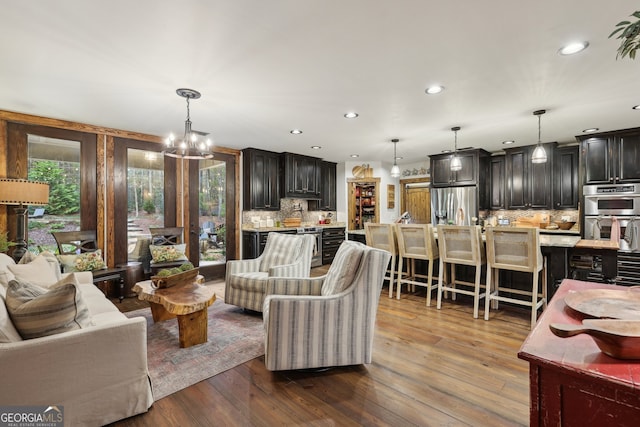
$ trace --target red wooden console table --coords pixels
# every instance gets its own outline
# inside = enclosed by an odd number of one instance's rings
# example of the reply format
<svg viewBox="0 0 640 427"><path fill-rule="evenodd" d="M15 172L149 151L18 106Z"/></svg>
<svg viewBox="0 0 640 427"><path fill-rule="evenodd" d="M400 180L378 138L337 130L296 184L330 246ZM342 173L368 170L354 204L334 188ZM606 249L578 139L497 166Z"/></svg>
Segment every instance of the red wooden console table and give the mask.
<svg viewBox="0 0 640 427"><path fill-rule="evenodd" d="M572 290L595 289L629 289L626 287L565 279L560 286L536 325L521 347L518 357L530 362L530 426L640 426L640 361L614 359L601 352L591 337L583 334L569 338L561 338L554 335L549 328L550 323L580 324L584 316L565 305L564 296Z"/></svg>

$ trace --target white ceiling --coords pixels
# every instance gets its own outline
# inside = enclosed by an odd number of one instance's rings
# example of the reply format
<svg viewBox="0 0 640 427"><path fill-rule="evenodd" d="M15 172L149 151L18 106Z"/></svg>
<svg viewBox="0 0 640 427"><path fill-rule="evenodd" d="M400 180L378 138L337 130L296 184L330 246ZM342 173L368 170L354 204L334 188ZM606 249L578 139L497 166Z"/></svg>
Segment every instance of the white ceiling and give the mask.
<svg viewBox="0 0 640 427"><path fill-rule="evenodd" d="M452 126L459 125L458 147L481 147L493 152L503 149L502 140L515 139L517 146L537 143L538 122L532 111L546 108L542 121L542 141L574 142L583 129L594 127L606 131L640 126L640 112L630 108L640 102L640 60L616 59L617 40L607 38L616 25L639 7L636 1L566 0L515 1L511 0L384 0L134 0L89 1L85 0L0 0L0 109L158 135L183 132L187 103L174 92L179 87L197 89L203 97L190 103L193 129L210 132L218 145L233 148L255 147L313 155L337 162L352 161L349 154L358 153L361 160L392 162L393 150L392 138L400 138L397 148L400 164L414 163L453 146ZM557 51L563 44L587 39L590 48L575 56L560 56ZM440 95L425 95L424 88L435 83L446 86ZM358 119L346 120L343 113L353 110L361 114ZM300 136L288 133L294 127L304 130ZM312 145L323 146L318 152L311 149Z"/></svg>

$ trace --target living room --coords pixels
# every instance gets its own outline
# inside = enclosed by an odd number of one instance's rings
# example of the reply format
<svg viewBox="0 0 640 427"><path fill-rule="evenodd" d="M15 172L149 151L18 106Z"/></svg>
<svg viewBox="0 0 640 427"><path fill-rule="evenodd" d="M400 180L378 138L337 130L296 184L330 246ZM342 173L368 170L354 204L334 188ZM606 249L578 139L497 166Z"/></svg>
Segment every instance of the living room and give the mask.
<svg viewBox="0 0 640 427"><path fill-rule="evenodd" d="M348 222L347 179L354 165L370 165L385 189L400 182L389 174L394 162L410 172L428 165L428 156L455 147L451 127L461 124L459 147L482 147L493 153L503 150L502 142L513 137L522 146L540 139L575 145L575 135L596 124L604 131L636 127L636 110L632 110L637 75L633 60L615 60L617 41L608 38L617 23L631 15L636 5L626 1L607 8L575 1L560 5L550 1L516 7L505 1L480 6L466 2L443 5L408 1L392 5L363 2L316 5L282 2L270 5L249 1L234 5L189 3L163 7L146 2L100 6L65 0L59 4L4 5L7 23L0 31L6 40L25 40L2 48L5 65L0 75L6 84L0 91L0 177L29 178L35 136L54 147L57 140L77 143L79 187L76 212L28 219L27 238L38 236L37 223L94 231L108 267L127 264L141 226L149 228L147 218L161 218L161 226L183 226L187 256L201 260L201 275L220 286L227 260L242 259L243 187L242 150L251 147L318 157L338 164L338 198L333 223ZM386 298L386 286L380 298L372 364L331 369L325 372L270 372L261 355L154 402L149 412L114 425L272 425L276 424L375 425L527 425L529 421L529 365L516 356L530 330L527 311L503 307L488 321L473 319L470 301L446 302L442 310L425 306L424 290L403 293L400 300ZM169 132L181 133L190 113L194 128L212 133L215 157L207 165L163 156ZM557 55L556 50L572 35L591 42L586 57ZM20 227L12 205L0 205L0 230L15 240ZM402 215L399 202L391 209L384 199L381 222L392 222ZM202 97L186 103L175 91L186 86L202 92ZM211 181L210 198L203 202L200 172L206 169ZM445 87L441 94L425 94L427 85L438 82ZM499 53L503 47L527 46L528 53ZM540 127L530 112L548 107ZM48 243L28 242L32 251L55 244L51 237ZM303 215L315 222L318 216L303 203ZM138 169L136 192L131 193L132 169ZM359 111L359 118L343 117L350 111ZM596 83L606 81L604 94ZM441 47L435 40L452 39Z"/></svg>

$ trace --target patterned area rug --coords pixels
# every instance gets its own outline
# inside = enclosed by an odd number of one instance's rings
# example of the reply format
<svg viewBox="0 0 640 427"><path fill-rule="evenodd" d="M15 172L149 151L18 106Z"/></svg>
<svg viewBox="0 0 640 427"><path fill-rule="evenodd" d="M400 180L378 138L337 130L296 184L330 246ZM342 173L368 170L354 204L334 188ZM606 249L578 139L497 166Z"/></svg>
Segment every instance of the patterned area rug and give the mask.
<svg viewBox="0 0 640 427"><path fill-rule="evenodd" d="M123 313L128 317L141 316L147 318L147 332L148 338L147 349L149 370L152 382L154 399L158 400L166 396L239 365L264 354L264 337L261 314L247 314L240 308L226 304L218 298L208 309L208 342L183 349L179 348L177 319L173 319L154 323L149 308Z"/></svg>

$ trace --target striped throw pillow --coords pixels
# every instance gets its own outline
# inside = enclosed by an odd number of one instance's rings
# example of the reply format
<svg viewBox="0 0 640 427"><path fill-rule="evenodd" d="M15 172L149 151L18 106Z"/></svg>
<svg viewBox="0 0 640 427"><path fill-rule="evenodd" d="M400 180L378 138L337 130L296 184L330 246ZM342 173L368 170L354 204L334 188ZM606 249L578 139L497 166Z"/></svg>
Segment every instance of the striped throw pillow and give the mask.
<svg viewBox="0 0 640 427"><path fill-rule="evenodd" d="M343 241L337 252L327 273L321 289L321 295L325 296L338 294L346 289L352 284L358 269L364 251L362 245L356 242L350 241Z"/></svg>
<svg viewBox="0 0 640 427"><path fill-rule="evenodd" d="M259 271L264 272L268 272L270 267L285 265L293 263L300 254L302 247L303 240L302 236L289 235L281 233L272 232L268 234L268 239L264 251L264 255L260 265Z"/></svg>
<svg viewBox="0 0 640 427"><path fill-rule="evenodd" d="M13 280L9 283L5 300L6 306L14 326L23 339L29 339L56 334L68 331L87 327L92 325L89 311L80 294L75 277L70 275L47 289L30 283Z"/></svg>

